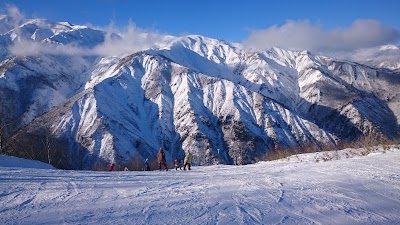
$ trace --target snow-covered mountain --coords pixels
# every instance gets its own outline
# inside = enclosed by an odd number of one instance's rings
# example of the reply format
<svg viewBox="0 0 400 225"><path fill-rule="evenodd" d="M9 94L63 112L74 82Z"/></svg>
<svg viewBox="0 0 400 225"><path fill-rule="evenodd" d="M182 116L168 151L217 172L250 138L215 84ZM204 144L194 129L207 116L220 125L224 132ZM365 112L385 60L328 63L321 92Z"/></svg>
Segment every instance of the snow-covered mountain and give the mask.
<svg viewBox="0 0 400 225"><path fill-rule="evenodd" d="M103 42L107 34L87 27L41 20L28 20L4 33L0 37L3 59L0 65L2 132L14 154L29 157L39 148L42 152L41 157L60 158L64 167L83 168L92 168L100 163L113 161L126 165L142 162L144 158L154 159L159 146L166 149L168 159L184 157L184 151L193 151L196 164L232 163L235 158L241 163L251 163L262 157L272 148L325 143L335 143L339 140L352 140L364 135L384 136L392 138L398 136L400 118L399 95L400 73L393 70L382 69L351 62L316 55L307 51L292 51L276 48L263 52L247 52L239 45L196 35L175 38L165 46L132 53L124 57L81 56L74 54L34 54L16 56L9 50L15 50L16 43L25 40L54 48L71 46L89 50ZM0 25L1 30L8 26Z"/></svg>
<svg viewBox="0 0 400 225"><path fill-rule="evenodd" d="M383 45L385 46L374 47L376 48L363 49L356 52L350 57L353 61L361 62L361 63L373 66L373 67L384 68L397 71L400 71L400 47L393 45Z"/></svg>

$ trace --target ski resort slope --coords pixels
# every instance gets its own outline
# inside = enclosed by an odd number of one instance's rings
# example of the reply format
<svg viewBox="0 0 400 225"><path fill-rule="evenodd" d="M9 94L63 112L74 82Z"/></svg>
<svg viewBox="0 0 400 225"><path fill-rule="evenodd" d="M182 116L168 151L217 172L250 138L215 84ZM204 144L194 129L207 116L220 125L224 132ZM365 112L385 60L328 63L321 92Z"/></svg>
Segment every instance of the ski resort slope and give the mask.
<svg viewBox="0 0 400 225"><path fill-rule="evenodd" d="M136 172L131 171L115 172L65 171L35 166L29 169L29 165L14 167L4 166L4 159L0 160L0 224L400 224L400 147L382 148L382 147L365 156L349 157L351 150L327 153L309 154L294 156L287 159L244 166L228 166L224 165L205 167L195 167L190 171L166 171Z"/></svg>

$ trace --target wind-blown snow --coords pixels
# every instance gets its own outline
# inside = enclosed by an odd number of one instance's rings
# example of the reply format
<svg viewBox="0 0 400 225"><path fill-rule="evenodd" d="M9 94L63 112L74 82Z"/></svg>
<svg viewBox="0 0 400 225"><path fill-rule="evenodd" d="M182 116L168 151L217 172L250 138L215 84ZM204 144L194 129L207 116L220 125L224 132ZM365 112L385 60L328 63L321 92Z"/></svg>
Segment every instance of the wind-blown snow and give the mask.
<svg viewBox="0 0 400 225"><path fill-rule="evenodd" d="M0 224L7 224L400 224L400 152L398 147L382 148L375 149L368 156L351 158L351 150L294 156L289 159L243 166L225 166L195 167L189 171L118 172L102 172L46 170L4 167L4 160L0 160ZM324 161L322 155L335 160Z"/></svg>

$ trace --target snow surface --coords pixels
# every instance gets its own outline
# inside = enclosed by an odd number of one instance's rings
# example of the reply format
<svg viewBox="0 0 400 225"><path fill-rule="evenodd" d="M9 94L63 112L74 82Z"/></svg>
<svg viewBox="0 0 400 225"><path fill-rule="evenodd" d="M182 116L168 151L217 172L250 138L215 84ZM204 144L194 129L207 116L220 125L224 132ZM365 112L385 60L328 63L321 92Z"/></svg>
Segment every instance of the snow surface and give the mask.
<svg viewBox="0 0 400 225"><path fill-rule="evenodd" d="M25 168L44 169L55 169L52 165L48 164L38 161L25 159L11 156L6 156L0 155L0 165L0 169L4 169L2 168L1 167L10 167Z"/></svg>
<svg viewBox="0 0 400 225"><path fill-rule="evenodd" d="M0 164L0 224L400 224L400 154L399 147L391 147L362 150L348 149L348 150L293 156L283 160L243 166L224 166L195 167L190 171L166 171L136 172L131 171L109 172L73 171L35 169L31 163L19 161L15 167L9 167L5 159L15 160L15 158L1 157ZM323 156L336 160L317 160ZM367 157L356 156L355 151Z"/></svg>

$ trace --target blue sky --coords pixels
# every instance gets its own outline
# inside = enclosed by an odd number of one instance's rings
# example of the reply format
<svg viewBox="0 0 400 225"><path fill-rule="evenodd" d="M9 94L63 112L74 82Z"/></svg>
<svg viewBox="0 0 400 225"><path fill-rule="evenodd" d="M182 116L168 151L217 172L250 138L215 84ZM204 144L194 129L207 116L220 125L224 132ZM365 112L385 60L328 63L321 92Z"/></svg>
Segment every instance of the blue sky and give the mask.
<svg viewBox="0 0 400 225"><path fill-rule="evenodd" d="M253 29L264 29L274 25L282 25L288 20L307 20L313 24L321 24L326 30L342 27L348 27L355 19L375 19L383 24L400 30L400 0L339 0L331 1L317 0L296 1L282 0L277 1L255 0L238 1L226 0L219 1L215 0L172 0L168 1L162 0L139 1L127 0L63 0L15 0L3 2L1 6L3 14L5 4L12 4L19 8L26 18L36 17L48 19L52 21L67 21L78 24L90 23L99 26L106 26L112 21L119 26L125 26L130 19L139 27L173 35L192 34L199 34L215 38L238 42L246 38Z"/></svg>
<svg viewBox="0 0 400 225"><path fill-rule="evenodd" d="M149 0L67 0L7 0L0 3L0 13L7 14L7 7L12 6L17 8L25 18L44 18L55 22L66 21L76 24L90 24L96 27L106 27L112 23L118 27L128 26L129 21L133 22L137 27L148 31L179 36L187 34L198 34L227 41L247 43L248 47L261 49L275 46L296 49L307 49L318 50L335 48L341 50L347 50L353 48L371 47L383 44L400 44L400 0L337 0L333 1L315 0L296 1L282 0L277 1L257 0L236 1L232 0ZM262 44L268 41L269 45Z"/></svg>

